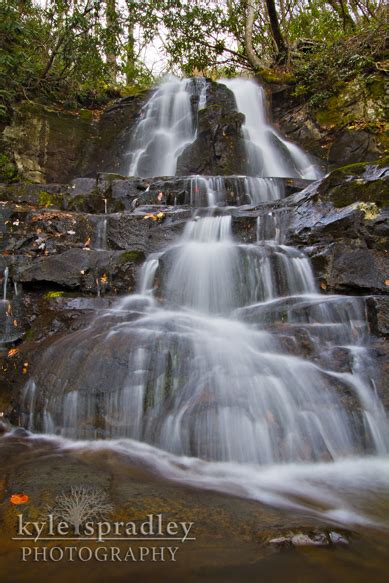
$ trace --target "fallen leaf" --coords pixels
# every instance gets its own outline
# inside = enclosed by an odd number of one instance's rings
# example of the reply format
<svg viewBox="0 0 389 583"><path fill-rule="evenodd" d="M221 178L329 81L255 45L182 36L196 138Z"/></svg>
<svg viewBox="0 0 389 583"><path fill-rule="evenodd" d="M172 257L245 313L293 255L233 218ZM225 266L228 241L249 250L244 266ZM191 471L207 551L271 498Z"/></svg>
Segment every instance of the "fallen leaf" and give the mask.
<svg viewBox="0 0 389 583"><path fill-rule="evenodd" d="M100 281L102 284L106 284L108 282L108 278L106 274L103 274L100 279Z"/></svg>
<svg viewBox="0 0 389 583"><path fill-rule="evenodd" d="M84 247L89 247L91 242L91 238L88 238L84 244Z"/></svg>
<svg viewBox="0 0 389 583"><path fill-rule="evenodd" d="M388 286L389 286L389 279L386 279L384 282L385 285Z"/></svg>
<svg viewBox="0 0 389 583"><path fill-rule="evenodd" d="M27 494L21 493L14 493L16 494L12 494L10 498L10 502L15 505L19 505L23 504L28 503L29 499L29 497Z"/></svg>
<svg viewBox="0 0 389 583"><path fill-rule="evenodd" d="M8 357L10 357L10 358L16 355L19 351L19 349L17 348L13 348L9 349L8 353Z"/></svg>

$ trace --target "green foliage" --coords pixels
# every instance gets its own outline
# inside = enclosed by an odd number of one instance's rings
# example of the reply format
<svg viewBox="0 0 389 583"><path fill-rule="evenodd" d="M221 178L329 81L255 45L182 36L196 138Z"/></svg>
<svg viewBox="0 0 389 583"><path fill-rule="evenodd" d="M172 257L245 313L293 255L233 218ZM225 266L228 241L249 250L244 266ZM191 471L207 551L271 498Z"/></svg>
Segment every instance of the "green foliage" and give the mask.
<svg viewBox="0 0 389 583"><path fill-rule="evenodd" d="M277 49L265 4L257 0L252 0L255 16L252 31L252 46L260 64L254 64L248 52L246 30L247 0L109 0L102 2L95 0L8 0L0 3L0 121L8 121L13 103L20 99L35 99L62 104L66 108L99 107L114 97L131 94L150 87L156 79L147 57L149 52L157 56L159 46L164 67L160 66L157 75L167 72L190 75L200 73L215 78L222 76L231 77L244 71L261 75L267 83L290 82L297 77L296 94L308 96L312 107L318 107L357 71L367 77L382 48L380 21L381 0L359 0L357 4L346 0L341 4L347 11L347 23L337 3L324 0L295 0L275 2L280 31L289 49L289 61L285 67L276 67Z"/></svg>
<svg viewBox="0 0 389 583"><path fill-rule="evenodd" d="M362 28L360 32L351 36L344 36L328 44L316 44L308 54L301 54L295 57L294 69L297 82L295 95L304 95L313 109L317 109L323 106L331 96L336 95L341 90L345 83L357 77L359 81L367 86L376 82L377 65L384 56L385 44L385 26L379 22L375 22Z"/></svg>
<svg viewBox="0 0 389 583"><path fill-rule="evenodd" d="M13 102L21 98L39 97L51 101L62 102L65 107L98 106L119 94L112 85L112 79L105 57L107 50L116 51L116 42L119 32L118 27L106 28L103 16L104 3L93 1L83 1L73 2L70 10L68 1L58 0L46 3L30 2L23 3L13 0L0 4L0 118L7 119Z"/></svg>
<svg viewBox="0 0 389 583"><path fill-rule="evenodd" d="M295 43L302 39L308 39L317 41L323 44L324 38L327 43L339 39L343 33L342 25L338 15L331 9L327 3L322 0L311 0L308 7L304 6L293 15L289 22L288 35L290 43Z"/></svg>

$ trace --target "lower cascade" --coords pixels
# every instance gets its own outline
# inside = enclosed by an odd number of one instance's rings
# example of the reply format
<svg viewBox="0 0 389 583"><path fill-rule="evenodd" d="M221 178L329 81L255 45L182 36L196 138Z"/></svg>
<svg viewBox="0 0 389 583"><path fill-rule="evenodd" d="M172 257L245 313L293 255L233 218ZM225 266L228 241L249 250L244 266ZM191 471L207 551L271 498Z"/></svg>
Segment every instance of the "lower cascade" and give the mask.
<svg viewBox="0 0 389 583"><path fill-rule="evenodd" d="M282 244L282 230L265 228L258 217L258 244L238 244L231 234L231 215L210 216L190 220L177 243L158 256L151 256L142 268L138 293L119 300L114 307L98 315L89 328L69 334L52 345L44 354L33 378L24 389L24 423L30 429L75 438L131 438L149 443L176 454L194 456L208 460L266 464L280 462L331 460L365 452L386 453L389 445L386 416L370 379L372 372L365 344L367 332L362 301L357 298L321 295L317 292L309 260L297 249ZM333 351L343 347L347 363L341 372L333 367ZM310 358L298 356L303 343ZM262 239L267 231L278 238Z"/></svg>

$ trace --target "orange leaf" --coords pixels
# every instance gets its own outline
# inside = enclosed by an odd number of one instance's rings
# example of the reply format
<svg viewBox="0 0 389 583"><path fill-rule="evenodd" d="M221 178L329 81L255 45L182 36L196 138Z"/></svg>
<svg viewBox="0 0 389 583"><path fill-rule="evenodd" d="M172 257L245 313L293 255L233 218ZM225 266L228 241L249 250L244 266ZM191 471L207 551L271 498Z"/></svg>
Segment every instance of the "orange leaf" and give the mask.
<svg viewBox="0 0 389 583"><path fill-rule="evenodd" d="M384 282L385 285L388 286L389 286L389 279L386 279Z"/></svg>
<svg viewBox="0 0 389 583"><path fill-rule="evenodd" d="M16 355L19 351L19 349L17 348L12 348L10 349L9 349L8 353L8 357L12 357Z"/></svg>
<svg viewBox="0 0 389 583"><path fill-rule="evenodd" d="M27 503L29 501L29 497L27 494L21 493L17 493L10 496L10 502L15 505L18 505Z"/></svg>

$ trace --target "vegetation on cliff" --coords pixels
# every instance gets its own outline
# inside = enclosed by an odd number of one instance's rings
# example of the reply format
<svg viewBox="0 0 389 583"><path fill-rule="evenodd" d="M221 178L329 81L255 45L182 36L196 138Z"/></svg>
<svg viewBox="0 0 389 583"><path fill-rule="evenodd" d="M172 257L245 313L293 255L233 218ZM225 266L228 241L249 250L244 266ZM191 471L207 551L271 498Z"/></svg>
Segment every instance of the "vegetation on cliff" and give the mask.
<svg viewBox="0 0 389 583"><path fill-rule="evenodd" d="M157 77L169 71L186 74L203 73L210 76L231 75L247 70L266 83L297 81L297 92L307 94L313 104L321 103L337 91L340 84L356 74L369 77L374 72L384 69L384 3L379 0L303 0L243 0L239 2L204 0L155 0L143 2L136 0L99 2L92 0L54 0L43 2L36 0L10 0L0 5L0 115L5 116L15 100L39 96L71 106L100 104L126 88L130 93L155 81Z"/></svg>
<svg viewBox="0 0 389 583"><path fill-rule="evenodd" d="M257 77L266 87L288 88L288 96L306 105L316 124L328 131L343 129L366 130L378 136L377 156L385 143L384 107L385 89L384 75L387 69L385 58L385 6L381 0L242 0L235 2L228 0L110 0L106 2L91 0L9 0L0 4L0 130L12 119L16 104L22 100L38 102L54 110L72 110L80 115L88 114L87 108L99 109L112 99L141 92L169 72L181 75L203 75L214 78L246 74ZM3 135L0 145L0 180L8 182L18 180L13 152Z"/></svg>

